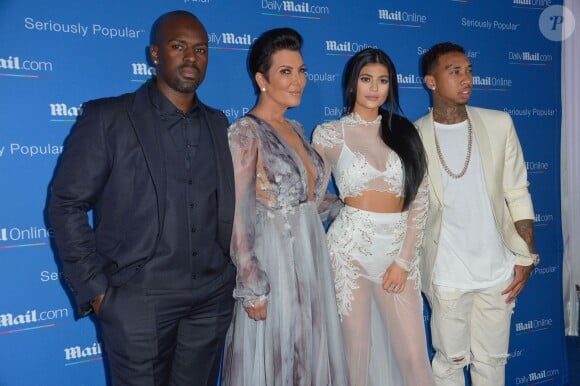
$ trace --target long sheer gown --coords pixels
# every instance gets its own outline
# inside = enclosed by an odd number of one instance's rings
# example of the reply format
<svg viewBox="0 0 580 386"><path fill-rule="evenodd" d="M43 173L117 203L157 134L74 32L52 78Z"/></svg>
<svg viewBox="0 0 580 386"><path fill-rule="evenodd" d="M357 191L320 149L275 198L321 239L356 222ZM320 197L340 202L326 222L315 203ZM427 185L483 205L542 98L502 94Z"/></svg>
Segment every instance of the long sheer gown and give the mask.
<svg viewBox="0 0 580 386"><path fill-rule="evenodd" d="M223 370L222 385L266 386L349 385L338 313L326 240L317 206L324 198L330 172L305 138L302 128L296 121L289 121L300 138L302 155L291 146L267 123L254 116L246 116L232 124L228 130L234 166L236 187L236 210L231 251L238 273L234 296L239 299L235 309L232 324L227 334ZM268 301L267 318L263 321L255 321L249 318L243 308L243 303L267 296ZM314 168L315 184L310 191L313 199L309 200L307 167Z"/></svg>
<svg viewBox="0 0 580 386"><path fill-rule="evenodd" d="M426 386L434 384L427 352L418 262L428 204L428 186L424 178L417 195L407 210L401 213L384 213L370 212L347 206L344 207L328 231L328 240L335 280L337 305L341 316L351 386L384 385L405 386ZM355 114L317 126L313 136L313 145L331 165L333 174L342 199L358 196L366 191L388 192L400 198L403 194L404 172L400 158L394 151L384 144L379 135L381 116L371 122L366 122ZM382 279L386 269L394 262L409 272L405 290L399 294L389 293L382 289ZM414 131L413 124L395 115L392 124L404 124Z"/></svg>

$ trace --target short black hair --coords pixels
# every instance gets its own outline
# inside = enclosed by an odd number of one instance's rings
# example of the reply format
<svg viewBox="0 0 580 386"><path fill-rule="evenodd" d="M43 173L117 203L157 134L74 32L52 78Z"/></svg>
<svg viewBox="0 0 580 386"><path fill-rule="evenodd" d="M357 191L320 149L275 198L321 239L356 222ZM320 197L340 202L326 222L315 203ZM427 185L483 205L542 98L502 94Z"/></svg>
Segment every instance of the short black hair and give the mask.
<svg viewBox="0 0 580 386"><path fill-rule="evenodd" d="M445 54L452 52L456 52L464 54L466 53L464 47L454 43L448 42L443 42L434 45L428 50L424 53L421 59L421 72L423 77L431 73L431 72L436 65L439 57Z"/></svg>
<svg viewBox="0 0 580 386"><path fill-rule="evenodd" d="M251 75L254 76L258 73L262 73L267 80L267 74L272 64L272 57L276 52L281 50L300 51L302 47L303 39L299 33L293 29L289 28L275 28L267 31L261 34L253 43L250 49L248 60L248 65Z"/></svg>

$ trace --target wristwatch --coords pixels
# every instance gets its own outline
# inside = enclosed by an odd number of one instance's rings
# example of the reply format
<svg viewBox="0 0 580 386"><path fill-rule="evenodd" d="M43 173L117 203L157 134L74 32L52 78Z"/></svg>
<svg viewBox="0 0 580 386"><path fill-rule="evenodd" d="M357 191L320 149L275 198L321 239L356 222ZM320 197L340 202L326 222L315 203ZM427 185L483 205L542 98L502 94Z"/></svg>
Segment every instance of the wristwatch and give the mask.
<svg viewBox="0 0 580 386"><path fill-rule="evenodd" d="M530 255L532 259L532 263L534 267L538 266L540 262L540 255L536 253L531 253Z"/></svg>

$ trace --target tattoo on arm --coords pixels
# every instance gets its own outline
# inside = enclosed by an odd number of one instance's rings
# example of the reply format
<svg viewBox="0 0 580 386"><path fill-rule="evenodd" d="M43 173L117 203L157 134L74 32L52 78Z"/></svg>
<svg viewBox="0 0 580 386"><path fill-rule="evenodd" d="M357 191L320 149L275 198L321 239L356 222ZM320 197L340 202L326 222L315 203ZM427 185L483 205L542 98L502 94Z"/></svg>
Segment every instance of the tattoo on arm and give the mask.
<svg viewBox="0 0 580 386"><path fill-rule="evenodd" d="M526 243L531 253L535 253L534 238L534 221L530 219L526 220L519 220L514 223L518 234L519 234Z"/></svg>

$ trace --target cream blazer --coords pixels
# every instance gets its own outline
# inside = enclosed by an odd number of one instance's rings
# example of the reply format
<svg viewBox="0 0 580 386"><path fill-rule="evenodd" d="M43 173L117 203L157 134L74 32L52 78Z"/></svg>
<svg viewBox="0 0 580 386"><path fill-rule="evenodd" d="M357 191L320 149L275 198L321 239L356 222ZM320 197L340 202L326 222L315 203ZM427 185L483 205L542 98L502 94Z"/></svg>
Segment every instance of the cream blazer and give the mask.
<svg viewBox="0 0 580 386"><path fill-rule="evenodd" d="M506 247L516 255L516 264L526 266L533 263L526 243L517 233L514 222L525 219L534 219L533 205L528 190L527 172L520 144L511 117L505 112L467 106L467 111L480 152L484 178L496 226ZM430 207L424 237L422 258L420 263L422 280L422 289L429 299L431 299L433 270L437 255L443 211L443 194L440 165L436 149L432 112L415 121L422 138L428 160L428 174L430 185Z"/></svg>

